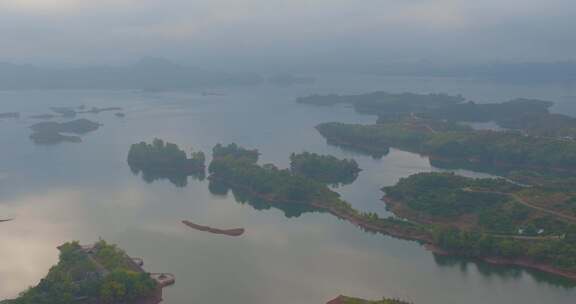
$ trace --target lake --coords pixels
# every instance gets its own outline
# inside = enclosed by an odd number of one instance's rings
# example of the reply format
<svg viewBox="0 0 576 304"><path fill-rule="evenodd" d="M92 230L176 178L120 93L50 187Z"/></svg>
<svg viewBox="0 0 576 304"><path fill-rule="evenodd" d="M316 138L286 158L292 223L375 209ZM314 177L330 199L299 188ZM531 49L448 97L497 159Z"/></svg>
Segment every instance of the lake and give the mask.
<svg viewBox="0 0 576 304"><path fill-rule="evenodd" d="M576 87L568 85L511 85L454 79L390 78L353 75L319 75L317 84L291 87L260 86L210 89L224 96L205 96L201 90L176 92L96 91L0 91L0 112L21 111L22 118L0 120L0 218L15 218L14 222L0 223L0 298L10 298L37 282L58 259L56 247L69 239L89 243L102 238L117 244L133 256L142 257L147 271L174 273L177 284L165 290L165 304L209 303L282 304L304 303L321 304L340 294L370 298L397 297L423 304L465 303L470 304L499 303L539 304L543 303L574 304L576 288L564 280L552 276L509 267L497 267L454 258L437 258L416 243L364 232L351 224L324 213L307 213L290 218L281 210L237 202L232 194L216 195L209 191L208 182L189 178L185 187L179 187L166 180L148 182L130 172L126 159L130 144L158 137L187 149L203 150L209 155L214 144L235 142L246 147L260 149L262 162L287 167L290 153L308 151L356 159L363 170L355 183L335 189L358 210L387 214L380 189L414 173L436 170L426 157L394 149L380 160L327 145L313 126L330 121L373 123L376 117L359 115L348 107L317 107L295 104L296 97L313 93L360 93L374 90L459 93L477 102L495 102L517 97L541 98L558 102L554 110L576 114ZM81 116L104 124L100 129L83 137L83 142L44 146L33 145L28 126L38 121L27 116L48 113L51 106L80 106L122 106L127 117L118 119L112 111ZM244 236L234 238L195 231L181 224L181 220L222 228L246 228ZM481 173L459 170L460 175L489 176Z"/></svg>

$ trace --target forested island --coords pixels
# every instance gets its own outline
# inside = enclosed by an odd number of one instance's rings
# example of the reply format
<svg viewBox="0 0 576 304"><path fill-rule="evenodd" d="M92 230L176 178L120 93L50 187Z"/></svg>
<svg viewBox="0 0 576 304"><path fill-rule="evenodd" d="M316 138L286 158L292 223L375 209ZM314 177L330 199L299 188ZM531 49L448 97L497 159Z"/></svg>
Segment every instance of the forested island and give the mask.
<svg viewBox="0 0 576 304"><path fill-rule="evenodd" d="M23 292L17 299L1 301L2 304L83 304L106 303L144 304L160 303L162 299L162 287L175 282L170 274L152 275L144 271L141 267L140 262L131 258L122 250L116 246L101 240L95 244L87 246L82 246L77 242L70 242L58 247L60 251L58 264L52 267L46 277L41 280L39 284Z"/></svg>
<svg viewBox="0 0 576 304"><path fill-rule="evenodd" d="M321 155L314 153L304 152L298 154L292 153L290 157L290 167L292 172L315 180L323 183L336 185L339 184L350 184L357 178L359 173L361 170L355 160L351 159L339 159L330 155Z"/></svg>
<svg viewBox="0 0 576 304"><path fill-rule="evenodd" d="M518 130L533 136L572 139L576 138L576 118L561 114L555 114L550 112L553 102L535 99L519 98L499 103L478 103L470 101L459 95L435 94L422 94L408 93L394 94L383 92L375 92L366 94L352 95L314 95L298 98L296 102L305 104L320 105L351 104L358 113L376 115L378 116L378 122L385 122L392 118L402 118L407 117L454 122L493 122L503 128Z"/></svg>
<svg viewBox="0 0 576 304"><path fill-rule="evenodd" d="M289 205L300 205L310 208L310 211L327 212L369 231L421 242L438 254L456 255L481 259L489 262L524 266L576 279L576 192L558 192L544 187L526 187L501 179L472 179L448 173L423 173L404 178L394 186L384 188L386 205L397 217L381 218L374 214L359 212L323 183L287 169L280 169L271 164L258 165L257 150L247 150L235 145L219 146L214 149L214 157L209 168L210 180L224 184L225 189L231 189L241 197L256 197L260 203L276 206Z"/></svg>
<svg viewBox="0 0 576 304"><path fill-rule="evenodd" d="M127 161L133 173L138 174L142 171L142 177L147 181L152 181L164 178L169 180L178 186L185 186L189 175L201 179L205 177L205 155L202 151L192 152L189 158L186 152L180 149L178 145L164 141L160 139L154 139L150 144L143 142L131 145L130 149L128 153Z"/></svg>
<svg viewBox="0 0 576 304"><path fill-rule="evenodd" d="M549 176L569 176L576 173L576 141L558 139L548 137L528 136L517 132L507 131L473 130L469 128L452 123L433 120L427 120L406 118L398 120L390 120L384 123L369 125L348 124L340 123L325 123L317 126L317 130L327 139L328 143L355 149L369 154L375 157L382 157L391 146L413 152L430 156L433 161L437 161L449 166L451 162L455 167L477 168L481 171L497 172L523 182L550 184Z"/></svg>
<svg viewBox="0 0 576 304"><path fill-rule="evenodd" d="M431 234L420 225L393 218L379 218L376 214L359 212L348 203L340 198L339 194L332 190L325 184L293 172L289 169L280 169L271 164L258 165L257 150L248 150L233 144L227 146L217 145L213 151L213 159L209 167L210 181L217 184L221 193L227 193L229 188L241 199L257 199L259 204L265 204L277 207L281 209L285 207L302 207L305 211L328 212L342 219L349 221L367 231L378 232L410 240L431 241Z"/></svg>
<svg viewBox="0 0 576 304"><path fill-rule="evenodd" d="M55 122L42 122L34 124L30 127L34 133L30 135L30 139L37 144L55 144L63 142L81 142L82 139L77 135L82 135L96 130L101 127L101 124L85 119L79 119L61 123ZM64 135L66 134L76 134L74 135Z"/></svg>

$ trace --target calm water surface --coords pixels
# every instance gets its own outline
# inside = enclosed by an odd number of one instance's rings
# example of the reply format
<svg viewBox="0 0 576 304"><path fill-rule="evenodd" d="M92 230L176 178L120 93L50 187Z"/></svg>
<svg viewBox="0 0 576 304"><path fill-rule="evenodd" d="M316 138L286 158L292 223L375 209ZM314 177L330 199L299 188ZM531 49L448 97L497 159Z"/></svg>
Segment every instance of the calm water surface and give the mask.
<svg viewBox="0 0 576 304"><path fill-rule="evenodd" d="M197 92L169 92L150 94L135 92L56 91L0 92L0 111L22 111L22 119L0 121L0 218L16 218L13 222L0 224L0 298L11 297L39 280L57 260L56 245L76 239L86 243L102 238L119 244L132 255L144 258L147 271L176 274L177 284L165 291L165 302L171 304L210 303L282 304L305 303L323 303L339 294L378 298L382 296L402 297L417 303L439 304L454 303L518 303L527 304L554 303L563 304L574 303L576 290L557 278L510 268L495 267L456 259L437 258L415 243L367 233L328 214L309 213L289 218L279 209L258 210L247 204L238 203L231 194L224 196L210 194L207 181L189 179L186 187L178 187L165 180L148 183L131 173L125 161L127 150L132 143L157 137L209 153L215 143L234 142L261 150L261 163L271 162L285 168L291 152L309 151L356 158L363 170L355 183L337 189L355 208L386 215L379 189L413 173L436 170L425 157L397 150L379 160L326 145L313 128L318 123L332 121L372 123L375 117L357 115L347 107L321 108L294 104L293 99L299 95L318 92L358 93L370 90L461 93L475 100L489 102L522 96L543 98L559 102L557 109L564 112L572 111L576 89L569 86L509 86L448 79L400 79L357 77L322 78L314 86L281 88L277 87L219 88L226 96L203 96ZM27 115L47 113L50 106L83 105L91 106L123 106L127 115L123 120L108 112L83 116L105 124L100 130L84 136L84 143L37 147L30 142L28 126L35 122ZM183 219L223 228L245 227L247 233L238 239L218 236L191 230L179 223ZM485 174L461 170L460 175L481 176Z"/></svg>

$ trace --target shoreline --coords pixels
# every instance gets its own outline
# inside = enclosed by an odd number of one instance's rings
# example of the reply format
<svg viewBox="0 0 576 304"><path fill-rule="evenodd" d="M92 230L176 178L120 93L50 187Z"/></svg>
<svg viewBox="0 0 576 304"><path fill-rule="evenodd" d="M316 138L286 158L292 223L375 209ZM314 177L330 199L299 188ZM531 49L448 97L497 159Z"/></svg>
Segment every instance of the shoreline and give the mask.
<svg viewBox="0 0 576 304"><path fill-rule="evenodd" d="M496 257L467 256L445 250L433 244L423 245L426 249L434 254L442 256L464 257L470 259L484 262L492 265L511 266L515 266L525 268L559 276L571 280L576 281L576 272L568 271L560 269L551 265L539 262L526 258L508 259L510 258Z"/></svg>
<svg viewBox="0 0 576 304"><path fill-rule="evenodd" d="M395 148L403 151L417 154L421 156L428 157L432 163L432 161L442 161L448 163L455 163L464 162L473 165L486 165L491 167L495 170L500 170L511 171L521 169L540 170L559 173L561 174L576 173L576 168L570 168L554 167L531 164L514 164L501 161L484 161L474 156L456 158L452 158L429 153L420 149L400 144L386 143L386 149ZM368 143L357 143L345 140L337 136L327 135L324 134L317 128L321 136L326 140L328 144L355 150L355 151L377 157L386 155L387 153L381 154L382 149ZM489 173L494 170L485 170L480 172Z"/></svg>
<svg viewBox="0 0 576 304"><path fill-rule="evenodd" d="M576 281L576 271L570 271L561 269L550 264L535 261L525 257L513 258L515 259L495 256L469 256L446 250L440 247L433 242L429 242L423 245L427 250L435 254L443 256L447 256L462 257L479 260L493 265L512 266L517 266L539 271L546 273L560 276L571 280ZM396 215L397 215L396 211L406 211L399 205L403 205L398 201L388 198L385 195L381 200L386 204L391 203L390 210ZM399 216L408 215L403 213ZM413 221L409 217L408 220Z"/></svg>
<svg viewBox="0 0 576 304"><path fill-rule="evenodd" d="M352 214L346 213L329 206L317 202L307 203L296 201L284 201L276 200L267 196L255 192L245 187L239 186L219 178L209 177L211 178L223 182L236 188L247 192L251 195L264 200L269 204L297 204L315 208L321 211L327 212L340 219L345 220L356 226L372 232L380 233L389 236L401 239L423 243L431 243L432 239L431 235L420 234L412 233L412 234L402 231L396 227L384 227L364 221L360 218Z"/></svg>
<svg viewBox="0 0 576 304"><path fill-rule="evenodd" d="M234 187L238 188L264 200L270 204L274 203L287 204L299 204L313 207L331 214L339 218L347 221L356 226L372 232L377 232L392 237L400 239L419 242L426 249L435 254L447 256L456 256L479 260L493 265L512 266L517 266L563 277L564 278L576 281L576 271L569 271L560 269L552 265L533 261L526 258L508 259L500 257L489 256L485 257L480 256L474 257L463 255L456 252L449 252L435 245L431 234L427 234L409 233L397 227L384 227L369 223L356 216L316 202L311 203L307 203L292 201L278 201L264 195L259 194L249 189L235 185L218 178L216 179Z"/></svg>
<svg viewBox="0 0 576 304"><path fill-rule="evenodd" d="M182 223L187 226L194 229L205 232L209 232L209 233L222 235L233 236L240 236L244 234L245 230L244 228L229 229L225 229L211 228L213 227L199 225L187 220L183 220Z"/></svg>

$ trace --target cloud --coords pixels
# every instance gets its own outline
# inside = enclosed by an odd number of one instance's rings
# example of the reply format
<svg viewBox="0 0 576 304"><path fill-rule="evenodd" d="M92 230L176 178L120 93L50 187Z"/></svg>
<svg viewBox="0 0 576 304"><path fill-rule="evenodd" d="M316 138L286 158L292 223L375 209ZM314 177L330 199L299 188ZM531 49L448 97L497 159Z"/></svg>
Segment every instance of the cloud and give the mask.
<svg viewBox="0 0 576 304"><path fill-rule="evenodd" d="M31 14L71 13L76 13L86 9L90 9L96 7L109 7L112 5L116 7L137 3L135 1L129 0L100 0L96 1L84 0L0 0L0 9L18 13Z"/></svg>
<svg viewBox="0 0 576 304"><path fill-rule="evenodd" d="M558 60L573 58L576 45L571 33L576 24L569 12L576 10L576 3L572 0L489 0L479 1L457 0L245 0L97 0L0 0L0 32L5 47L0 49L0 59L14 57L65 58L69 60L83 61L87 58L115 59L141 55L173 56L179 58L198 56L206 58L225 55L231 57L243 56L242 52L258 57L284 57L296 52L300 58L342 50L338 56L349 56L361 52L366 61L371 58L367 53L384 54L392 61L402 59L394 53L415 58L431 58L439 54L448 58L459 58L466 60L512 59L520 53L524 58Z"/></svg>

